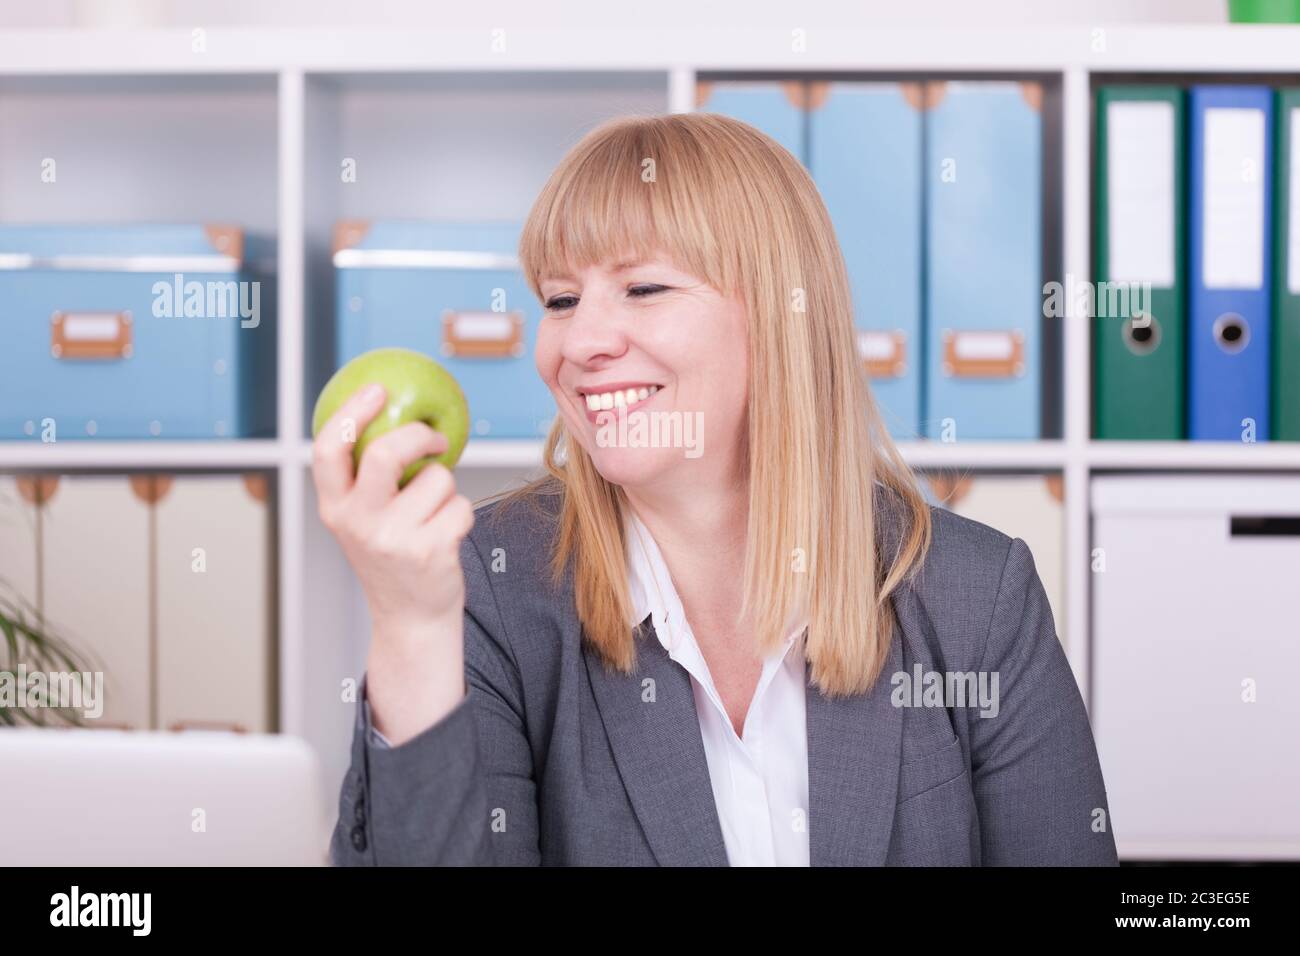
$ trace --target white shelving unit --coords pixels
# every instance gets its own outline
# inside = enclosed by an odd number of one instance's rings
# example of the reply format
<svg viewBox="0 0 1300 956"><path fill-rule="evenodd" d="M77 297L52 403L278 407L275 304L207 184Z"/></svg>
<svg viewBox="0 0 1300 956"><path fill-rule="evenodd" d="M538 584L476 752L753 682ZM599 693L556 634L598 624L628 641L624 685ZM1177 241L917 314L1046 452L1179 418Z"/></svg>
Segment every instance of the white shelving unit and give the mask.
<svg viewBox="0 0 1300 956"><path fill-rule="evenodd" d="M360 675L367 636L364 606L339 553L316 519L304 425L310 398L323 380L333 308L328 249L336 218L393 216L520 218L569 143L598 120L625 112L681 112L693 109L695 76L703 71L941 75L1037 74L1059 83L1061 94L1061 274L1090 278L1091 81L1093 74L1300 74L1300 28L1231 26L1090 28L950 33L846 27L829 33L735 29L719 35L648 20L629 31L605 33L567 24L554 30L410 32L308 31L0 32L0 221L143 220L235 221L279 237L279 437L256 441L0 443L0 470L190 468L274 471L277 485L281 729L313 743L328 769L326 800L333 801L346 764L353 707L341 701L341 682ZM1100 470L1300 472L1300 444L1108 443L1090 439L1090 323L1073 314L1063 321L1062 438L1033 442L904 442L904 455L917 468L1062 472L1065 491L1065 625L1070 659L1087 699L1089 684L1089 477ZM487 493L538 468L541 443L471 441L457 476L470 494ZM57 189L39 184L40 160L61 157ZM342 159L357 160L358 182L340 183Z"/></svg>

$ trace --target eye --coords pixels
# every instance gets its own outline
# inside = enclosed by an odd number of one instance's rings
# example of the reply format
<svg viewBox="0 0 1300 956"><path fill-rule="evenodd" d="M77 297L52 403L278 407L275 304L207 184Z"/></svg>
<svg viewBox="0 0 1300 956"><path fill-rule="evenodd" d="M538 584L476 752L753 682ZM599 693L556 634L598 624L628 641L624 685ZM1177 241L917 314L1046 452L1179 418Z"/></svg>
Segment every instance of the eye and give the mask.
<svg viewBox="0 0 1300 956"><path fill-rule="evenodd" d="M656 284L639 284L629 288L628 292L630 296L638 298L649 296L661 291L665 291L668 287Z"/></svg>
<svg viewBox="0 0 1300 956"><path fill-rule="evenodd" d="M571 294L562 294L553 297L545 302L544 306L547 312L557 312L573 308L579 298ZM643 283L628 287L628 295L633 298L643 298L667 290L667 286L656 284Z"/></svg>
<svg viewBox="0 0 1300 956"><path fill-rule="evenodd" d="M548 311L558 311L572 307L572 304L568 304L569 299L576 303L578 297L568 294L563 294L554 297L546 301L545 308Z"/></svg>

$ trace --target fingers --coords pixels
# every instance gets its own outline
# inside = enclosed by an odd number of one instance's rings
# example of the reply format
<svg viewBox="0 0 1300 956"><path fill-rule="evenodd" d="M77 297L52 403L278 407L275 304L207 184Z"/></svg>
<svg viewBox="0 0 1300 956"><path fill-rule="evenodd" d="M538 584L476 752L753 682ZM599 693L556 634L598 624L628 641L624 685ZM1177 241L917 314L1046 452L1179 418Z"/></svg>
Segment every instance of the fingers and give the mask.
<svg viewBox="0 0 1300 956"><path fill-rule="evenodd" d="M457 543L467 535L474 523L475 518L472 501L463 495L456 494L451 497L434 513L433 517L420 527L417 533L421 543L426 546L434 545L441 541L451 541Z"/></svg>
<svg viewBox="0 0 1300 956"><path fill-rule="evenodd" d="M400 526L414 528L425 523L457 490L451 473L443 464L433 462L424 467L396 496L386 510L390 519Z"/></svg>
<svg viewBox="0 0 1300 956"><path fill-rule="evenodd" d="M370 384L353 394L324 425L313 443L312 471L322 509L349 492L353 484L353 454L358 437L384 406L386 394L382 385Z"/></svg>
<svg viewBox="0 0 1300 956"><path fill-rule="evenodd" d="M399 479L408 466L423 457L437 455L448 448L448 439L422 422L409 422L379 437L368 445L362 455L353 491L363 506L378 508L385 506L396 493Z"/></svg>

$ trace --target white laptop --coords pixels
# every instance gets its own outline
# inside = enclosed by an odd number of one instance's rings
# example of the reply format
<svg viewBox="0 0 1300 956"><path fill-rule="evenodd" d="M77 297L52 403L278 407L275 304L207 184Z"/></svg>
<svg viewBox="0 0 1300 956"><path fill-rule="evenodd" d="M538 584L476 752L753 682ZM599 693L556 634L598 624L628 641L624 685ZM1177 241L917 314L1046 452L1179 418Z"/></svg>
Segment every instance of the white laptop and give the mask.
<svg viewBox="0 0 1300 956"><path fill-rule="evenodd" d="M0 841L0 865L140 866L321 865L328 863L328 825L317 757L306 743L294 737L209 731L164 732L73 729L0 729L0 820L6 821Z"/></svg>

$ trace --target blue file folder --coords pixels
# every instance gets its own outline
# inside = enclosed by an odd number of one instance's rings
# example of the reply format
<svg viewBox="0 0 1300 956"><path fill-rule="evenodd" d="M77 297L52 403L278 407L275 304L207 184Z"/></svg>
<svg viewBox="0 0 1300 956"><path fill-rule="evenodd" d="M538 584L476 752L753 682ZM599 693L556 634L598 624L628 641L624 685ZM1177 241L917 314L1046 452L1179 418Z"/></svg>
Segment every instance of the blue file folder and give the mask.
<svg viewBox="0 0 1300 956"><path fill-rule="evenodd" d="M1272 203L1272 91L1264 86L1196 86L1190 91L1190 293L1188 359L1188 437L1201 440L1266 441L1270 434L1270 246Z"/></svg>
<svg viewBox="0 0 1300 956"><path fill-rule="evenodd" d="M919 437L921 388L922 124L920 84L821 82L811 84L809 102L809 167L830 214L845 259L852 291L860 353L867 369L873 393L891 435L901 440Z"/></svg>
<svg viewBox="0 0 1300 956"><path fill-rule="evenodd" d="M925 165L926 351L924 430L928 437L947 441L973 439L1037 439L1040 434L1040 331L1043 309L1041 233L1042 227L1042 164L1041 85L1030 82L938 82L927 84Z"/></svg>

